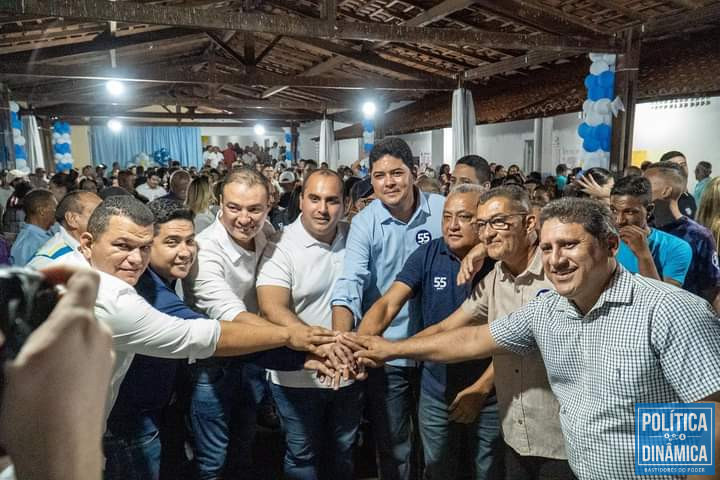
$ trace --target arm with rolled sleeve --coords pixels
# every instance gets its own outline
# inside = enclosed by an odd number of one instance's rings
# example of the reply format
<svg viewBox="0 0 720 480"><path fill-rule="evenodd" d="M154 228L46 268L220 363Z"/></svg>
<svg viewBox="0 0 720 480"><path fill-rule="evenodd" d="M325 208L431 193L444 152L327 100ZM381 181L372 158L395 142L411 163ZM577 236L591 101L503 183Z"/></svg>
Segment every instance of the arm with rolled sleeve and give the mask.
<svg viewBox="0 0 720 480"><path fill-rule="evenodd" d="M352 313L354 320L361 319L363 315L362 304L364 289L370 280L371 242L371 215L358 215L354 219L348 235L342 274L335 284L331 302L333 309L333 328L338 329L336 322L336 310L343 309ZM343 328L349 325L342 325Z"/></svg>
<svg viewBox="0 0 720 480"><path fill-rule="evenodd" d="M652 345L659 359L660 366L666 379L672 386L683 402L695 402L706 398L720 391L720 321L708 303L681 289L667 294L657 305L652 315L651 334Z"/></svg>
<svg viewBox="0 0 720 480"><path fill-rule="evenodd" d="M197 271L190 282L185 282L184 286L189 284L197 308L205 312L210 318L225 319L233 319L240 313L248 311L245 303L235 294L226 281L224 273L226 266L226 262L221 251L215 248L201 248L199 250L196 265Z"/></svg>
<svg viewBox="0 0 720 480"><path fill-rule="evenodd" d="M532 328L532 320L537 308L541 307L540 299L537 298L532 301L520 309L508 315L489 323L489 331L492 338L497 345L503 349L521 355L525 355L538 349Z"/></svg>

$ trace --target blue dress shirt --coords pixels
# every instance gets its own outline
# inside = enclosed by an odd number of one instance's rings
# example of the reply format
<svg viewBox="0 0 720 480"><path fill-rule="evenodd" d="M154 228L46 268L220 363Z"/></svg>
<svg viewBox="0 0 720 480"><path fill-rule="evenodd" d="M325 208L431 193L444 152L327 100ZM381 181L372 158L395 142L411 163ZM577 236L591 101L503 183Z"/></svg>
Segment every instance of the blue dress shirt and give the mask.
<svg viewBox="0 0 720 480"><path fill-rule="evenodd" d="M21 267L26 265L37 251L41 247L53 236L51 230L45 230L38 226L30 223L23 223L23 224L12 246L10 254L10 261L11 265Z"/></svg>
<svg viewBox="0 0 720 480"><path fill-rule="evenodd" d="M407 224L393 217L380 200L376 199L353 218L347 242L343 271L335 286L332 298L332 306L343 306L350 309L357 323L372 305L388 290L410 255L418 246L426 244L436 238L442 237L441 224L445 198L439 195L415 191L419 198L416 210ZM418 301L414 299L404 306L384 333L385 337L392 340L408 338L417 332L421 324L421 317ZM411 360L401 359L388 362L392 365L401 366L414 364Z"/></svg>

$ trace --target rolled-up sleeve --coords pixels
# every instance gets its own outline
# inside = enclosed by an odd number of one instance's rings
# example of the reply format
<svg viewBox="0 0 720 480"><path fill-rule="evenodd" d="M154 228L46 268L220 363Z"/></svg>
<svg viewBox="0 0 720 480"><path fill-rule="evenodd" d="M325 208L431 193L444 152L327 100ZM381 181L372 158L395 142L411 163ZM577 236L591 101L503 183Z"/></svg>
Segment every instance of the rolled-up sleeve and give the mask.
<svg viewBox="0 0 720 480"><path fill-rule="evenodd" d="M229 268L226 264L227 260L219 249L200 246L197 262L197 271L190 282L186 282L182 285L189 285L192 291L195 307L205 312L208 317L223 320L232 320L240 313L248 311L246 305L237 295L230 286L225 277L225 268Z"/></svg>
<svg viewBox="0 0 720 480"><path fill-rule="evenodd" d="M99 296L95 308L96 317L108 325L113 333L113 345L116 350L164 358L189 358L190 360L206 358L212 356L216 349L220 334L220 324L216 321L202 318L185 320L165 314L155 309L131 289L118 292L115 297Z"/></svg>
<svg viewBox="0 0 720 480"><path fill-rule="evenodd" d="M493 339L498 345L507 350L520 355L524 355L536 350L537 346L531 325L534 307L536 302L532 302L521 309L494 321L490 322L489 327L490 333Z"/></svg>
<svg viewBox="0 0 720 480"><path fill-rule="evenodd" d="M353 220L348 236L342 274L337 280L334 288L331 302L331 306L343 306L349 308L355 317L356 322L363 317L362 306L363 294L365 287L369 283L371 274L369 267L371 259L371 229L368 223L371 216L358 215Z"/></svg>

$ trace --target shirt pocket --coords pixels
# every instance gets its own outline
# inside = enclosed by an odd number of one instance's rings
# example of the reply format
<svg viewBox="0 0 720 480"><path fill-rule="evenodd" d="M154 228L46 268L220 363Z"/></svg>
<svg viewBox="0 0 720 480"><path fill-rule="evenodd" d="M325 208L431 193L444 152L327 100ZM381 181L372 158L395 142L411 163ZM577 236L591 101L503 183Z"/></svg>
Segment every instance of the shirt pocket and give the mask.
<svg viewBox="0 0 720 480"><path fill-rule="evenodd" d="M641 400L649 394L654 374L658 371L653 366L655 360L639 351L611 348L606 349L606 357L599 365L599 381L596 385L596 391L602 397L609 397L619 399L630 399Z"/></svg>

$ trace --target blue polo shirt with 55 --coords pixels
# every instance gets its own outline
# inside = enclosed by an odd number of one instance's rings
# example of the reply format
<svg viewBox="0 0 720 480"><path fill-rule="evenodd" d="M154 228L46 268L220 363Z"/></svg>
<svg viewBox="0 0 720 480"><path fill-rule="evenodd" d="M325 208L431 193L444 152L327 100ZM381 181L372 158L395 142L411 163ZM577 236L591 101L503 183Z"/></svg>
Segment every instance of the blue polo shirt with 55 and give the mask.
<svg viewBox="0 0 720 480"><path fill-rule="evenodd" d="M400 221L394 217L379 199L375 200L353 218L346 245L346 250L342 273L335 284L331 302L333 306L343 306L351 310L356 321L360 320L370 307L388 290L410 255L414 251L420 246L442 236L441 229L442 214L445 198L440 195L421 192L415 189L418 200L415 212L407 223ZM408 338L417 332L421 322L417 301L413 300L404 306L383 334L385 338L395 340ZM413 365L412 360L398 359L387 363L397 366Z"/></svg>
<svg viewBox="0 0 720 480"><path fill-rule="evenodd" d="M396 280L405 284L412 289L414 298L419 299L423 329L440 322L460 307L479 280L492 270L495 262L487 258L474 280L463 285L457 285L456 280L460 267L460 260L449 249L444 238L440 237L418 248L410 256ZM480 377L490 364L490 358L447 365L424 361L422 371L422 391L436 398L451 402L460 391L474 383ZM494 401L494 396L488 401Z"/></svg>

